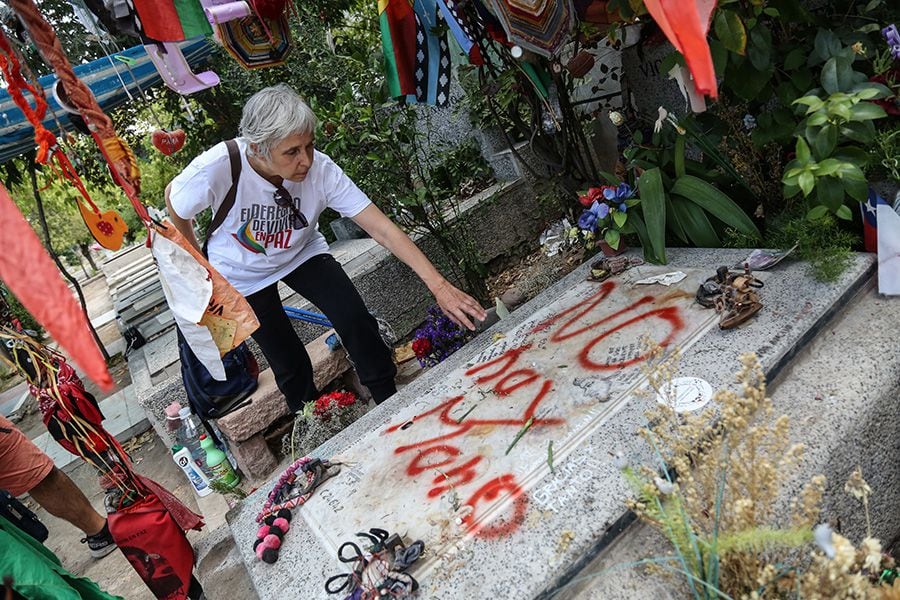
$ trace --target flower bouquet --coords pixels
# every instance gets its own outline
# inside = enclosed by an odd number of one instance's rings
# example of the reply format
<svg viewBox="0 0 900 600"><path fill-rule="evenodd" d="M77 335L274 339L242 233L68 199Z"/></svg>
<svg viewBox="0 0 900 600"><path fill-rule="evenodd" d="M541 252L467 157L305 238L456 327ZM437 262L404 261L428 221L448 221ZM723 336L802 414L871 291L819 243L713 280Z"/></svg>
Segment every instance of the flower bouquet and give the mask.
<svg viewBox="0 0 900 600"><path fill-rule="evenodd" d="M367 403L361 402L355 394L345 391L335 391L320 396L316 401L307 403L303 410L297 414L292 431L282 439L282 451L285 456L304 456L313 452L316 448L354 422L368 411Z"/></svg>
<svg viewBox="0 0 900 600"><path fill-rule="evenodd" d="M605 254L613 255L621 251L621 233L627 222L628 210L640 202L634 195L634 191L628 183L621 183L616 186L603 186L590 188L583 194L579 196L579 203L585 208L577 222L577 228L574 232L575 236L580 236L590 250L598 240ZM609 250L602 246L607 245Z"/></svg>
<svg viewBox="0 0 900 600"><path fill-rule="evenodd" d="M471 338L471 333L459 327L444 314L438 306L432 306L428 308L426 321L415 333L412 348L419 362L423 367L436 365L443 361L466 343Z"/></svg>

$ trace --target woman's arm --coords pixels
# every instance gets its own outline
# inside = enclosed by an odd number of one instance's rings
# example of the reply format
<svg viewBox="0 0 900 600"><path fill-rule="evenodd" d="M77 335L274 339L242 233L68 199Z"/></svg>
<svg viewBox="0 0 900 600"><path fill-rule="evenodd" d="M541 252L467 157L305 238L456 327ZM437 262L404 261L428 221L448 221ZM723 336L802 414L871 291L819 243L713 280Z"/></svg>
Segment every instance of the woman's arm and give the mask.
<svg viewBox="0 0 900 600"><path fill-rule="evenodd" d="M395 224L375 205L371 204L352 219L377 242L410 267L420 277L434 296L439 306L448 317L461 326L474 330L473 320L484 321L487 315L485 311L475 299L455 287L440 274L429 260L405 233Z"/></svg>
<svg viewBox="0 0 900 600"><path fill-rule="evenodd" d="M171 204L170 197L170 193L171 183L165 187L165 200L168 211L169 217L175 227L193 246L199 250L201 249L195 236L191 219L183 219L176 213Z"/></svg>

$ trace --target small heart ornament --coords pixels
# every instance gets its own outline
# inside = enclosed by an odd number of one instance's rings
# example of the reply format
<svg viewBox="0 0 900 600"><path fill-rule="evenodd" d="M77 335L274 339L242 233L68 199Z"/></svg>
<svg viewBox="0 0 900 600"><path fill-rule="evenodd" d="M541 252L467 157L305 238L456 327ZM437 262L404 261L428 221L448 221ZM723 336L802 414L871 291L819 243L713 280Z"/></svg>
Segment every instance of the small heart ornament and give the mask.
<svg viewBox="0 0 900 600"><path fill-rule="evenodd" d="M168 156L173 154L182 148L185 142L186 135L183 129L178 129L170 132L160 129L156 129L152 135L152 144L163 154Z"/></svg>

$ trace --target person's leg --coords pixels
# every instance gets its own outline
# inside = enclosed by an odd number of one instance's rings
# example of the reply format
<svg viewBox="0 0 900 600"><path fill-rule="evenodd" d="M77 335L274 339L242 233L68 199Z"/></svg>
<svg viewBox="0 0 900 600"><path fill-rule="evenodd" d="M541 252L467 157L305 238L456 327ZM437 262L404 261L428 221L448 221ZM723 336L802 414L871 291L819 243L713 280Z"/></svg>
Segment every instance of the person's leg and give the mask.
<svg viewBox="0 0 900 600"><path fill-rule="evenodd" d="M85 495L68 476L54 466L50 458L28 439L4 417L0 416L0 487L16 497L28 493L35 501L52 515L67 521L84 532L92 555L96 557L104 556L116 548L106 527L106 519L95 510Z"/></svg>
<svg viewBox="0 0 900 600"><path fill-rule="evenodd" d="M84 494L67 475L54 466L49 474L38 484L28 491L29 495L41 506L51 514L70 523L84 532L87 536L92 536L100 532L106 524L106 519L97 512Z"/></svg>
<svg viewBox="0 0 900 600"><path fill-rule="evenodd" d="M286 284L322 310L334 326L355 365L361 383L369 389L376 403L380 403L396 392L394 379L396 372L391 350L381 338L377 322L369 312L357 290L342 268L330 254L323 254L311 258L283 279Z"/></svg>
<svg viewBox="0 0 900 600"><path fill-rule="evenodd" d="M284 396L291 411L296 412L302 409L305 403L316 399L318 392L314 382L311 362L303 344L293 329L289 319L283 309L277 289L277 283L246 297L261 325L252 335L266 357L272 370L279 389Z"/></svg>

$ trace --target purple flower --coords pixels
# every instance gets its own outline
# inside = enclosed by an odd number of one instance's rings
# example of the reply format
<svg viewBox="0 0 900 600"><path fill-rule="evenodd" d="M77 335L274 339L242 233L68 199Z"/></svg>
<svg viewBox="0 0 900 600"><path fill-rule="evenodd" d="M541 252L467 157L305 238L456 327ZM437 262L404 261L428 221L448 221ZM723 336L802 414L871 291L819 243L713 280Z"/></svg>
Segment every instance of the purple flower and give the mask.
<svg viewBox="0 0 900 600"><path fill-rule="evenodd" d="M627 204L623 202L619 205L618 210L623 213L627 212Z"/></svg>
<svg viewBox="0 0 900 600"><path fill-rule="evenodd" d="M419 348L424 351L427 340L428 352L416 357L422 366L433 366L443 361L467 342L470 337L470 333L462 329L454 323L436 306L430 306L427 311L426 322L414 333L414 338L418 343Z"/></svg>
<svg viewBox="0 0 900 600"><path fill-rule="evenodd" d="M578 221L578 225L581 229L593 231L597 230L597 223L608 216L611 208L605 203L594 201L589 209L583 212Z"/></svg>
<svg viewBox="0 0 900 600"><path fill-rule="evenodd" d="M900 60L900 34L895 24L892 24L882 29L882 34L891 50L892 57L896 60Z"/></svg>

